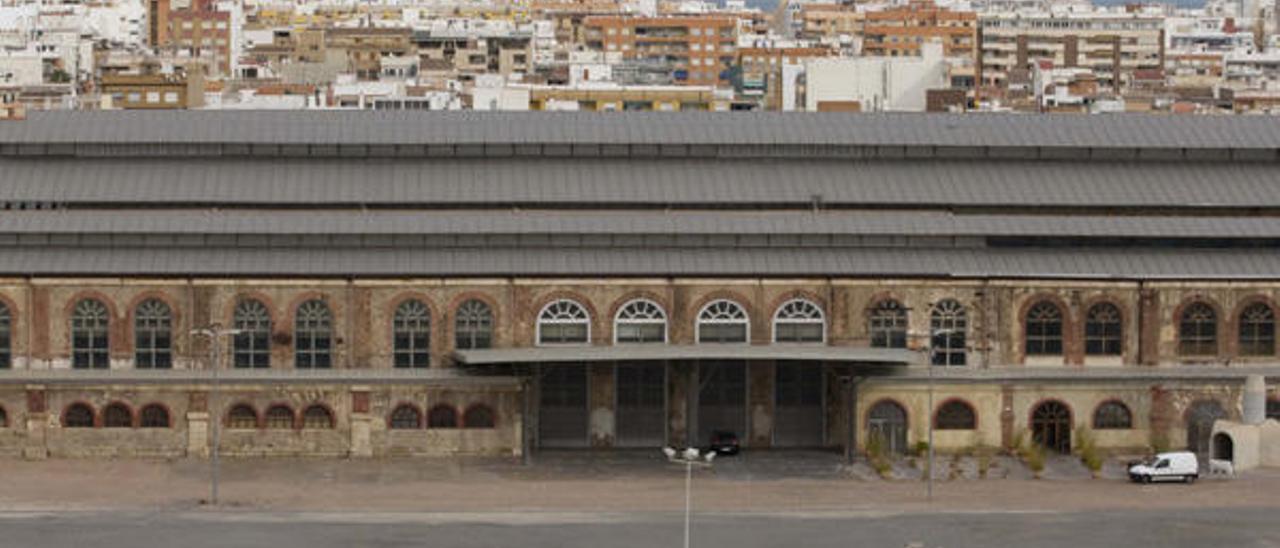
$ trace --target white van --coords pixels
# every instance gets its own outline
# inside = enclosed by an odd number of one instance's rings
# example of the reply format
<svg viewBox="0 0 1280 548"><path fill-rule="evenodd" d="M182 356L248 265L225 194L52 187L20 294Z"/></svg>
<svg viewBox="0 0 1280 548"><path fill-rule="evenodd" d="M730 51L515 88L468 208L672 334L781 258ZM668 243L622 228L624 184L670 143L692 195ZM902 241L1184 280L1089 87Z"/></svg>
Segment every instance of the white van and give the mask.
<svg viewBox="0 0 1280 548"><path fill-rule="evenodd" d="M1161 453L1147 461L1135 464L1129 468L1129 477L1133 482L1149 483L1155 481L1164 481L1177 480L1192 484L1199 476L1198 460L1193 452L1175 452Z"/></svg>

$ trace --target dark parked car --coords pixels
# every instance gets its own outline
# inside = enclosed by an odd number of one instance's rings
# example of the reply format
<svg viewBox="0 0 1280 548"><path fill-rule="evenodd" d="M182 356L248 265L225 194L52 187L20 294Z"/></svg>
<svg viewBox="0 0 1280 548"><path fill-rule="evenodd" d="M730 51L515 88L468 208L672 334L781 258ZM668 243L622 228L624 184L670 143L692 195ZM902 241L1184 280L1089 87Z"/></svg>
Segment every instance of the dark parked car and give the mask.
<svg viewBox="0 0 1280 548"><path fill-rule="evenodd" d="M721 455L735 455L739 453L740 449L740 444L738 436L734 432L721 430L717 430L712 433L709 450Z"/></svg>

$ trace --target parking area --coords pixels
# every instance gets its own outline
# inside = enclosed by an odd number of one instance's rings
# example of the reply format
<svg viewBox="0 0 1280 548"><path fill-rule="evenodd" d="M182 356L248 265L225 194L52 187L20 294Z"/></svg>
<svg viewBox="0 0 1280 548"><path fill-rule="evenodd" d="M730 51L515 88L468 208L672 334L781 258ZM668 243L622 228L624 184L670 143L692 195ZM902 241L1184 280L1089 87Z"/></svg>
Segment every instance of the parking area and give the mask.
<svg viewBox="0 0 1280 548"><path fill-rule="evenodd" d="M221 471L221 498L224 509L335 512L666 512L683 505L684 469L666 462L659 451L541 452L530 467L509 459L224 459ZM939 478L931 501L926 499L926 483L918 479L868 479L843 466L838 453L799 451L756 451L716 460L714 467L695 472L693 498L699 512L821 513L825 512L947 510L970 511L1084 511L1102 508L1215 507L1275 507L1280 505L1280 470L1253 471L1232 480L1206 479L1192 485L1135 485L1117 477L1090 478L1086 475L1060 474L1039 479L1016 473L987 479ZM50 460L46 461L0 460L0 511L159 509L198 509L209 494L209 462L204 460Z"/></svg>

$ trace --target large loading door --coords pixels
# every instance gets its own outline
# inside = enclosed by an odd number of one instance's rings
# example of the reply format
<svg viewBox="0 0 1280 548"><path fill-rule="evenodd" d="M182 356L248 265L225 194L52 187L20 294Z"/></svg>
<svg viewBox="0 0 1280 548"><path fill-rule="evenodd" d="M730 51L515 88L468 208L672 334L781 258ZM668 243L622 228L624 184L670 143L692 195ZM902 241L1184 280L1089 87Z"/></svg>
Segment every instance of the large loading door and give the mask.
<svg viewBox="0 0 1280 548"><path fill-rule="evenodd" d="M820 447L823 443L824 413L823 408L823 372L821 363L779 362L776 366L775 381L774 447Z"/></svg>
<svg viewBox="0 0 1280 548"><path fill-rule="evenodd" d="M572 448L588 446L588 420L589 416L587 370L583 364L573 365L553 365L544 367L541 374L538 424L539 446L546 448Z"/></svg>
<svg viewBox="0 0 1280 548"><path fill-rule="evenodd" d="M619 363L616 370L616 447L660 447L666 443L666 366L662 363Z"/></svg>
<svg viewBox="0 0 1280 548"><path fill-rule="evenodd" d="M722 430L733 432L741 440L747 440L747 413L746 406L747 384L747 375L745 363L738 361L727 362L700 362L699 367L699 379L697 433L698 444L704 446L710 443L713 432Z"/></svg>

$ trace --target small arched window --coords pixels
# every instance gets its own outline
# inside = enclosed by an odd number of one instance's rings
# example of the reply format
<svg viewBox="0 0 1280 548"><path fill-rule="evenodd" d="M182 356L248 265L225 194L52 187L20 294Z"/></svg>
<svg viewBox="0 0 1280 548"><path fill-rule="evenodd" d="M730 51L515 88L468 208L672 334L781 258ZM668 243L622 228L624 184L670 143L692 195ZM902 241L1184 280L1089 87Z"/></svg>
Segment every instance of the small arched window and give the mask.
<svg viewBox="0 0 1280 548"><path fill-rule="evenodd" d="M898 301L891 299L886 299L878 302L869 310L868 325L871 346L877 348L907 348L907 329L908 323L907 312Z"/></svg>
<svg viewBox="0 0 1280 548"><path fill-rule="evenodd" d="M935 419L935 428L939 430L972 430L976 428L976 414L971 405L962 401L955 400L946 403L939 407Z"/></svg>
<svg viewBox="0 0 1280 548"><path fill-rule="evenodd" d="M1216 336L1217 326L1216 311L1206 303L1196 302L1185 307L1179 319L1179 354L1187 356L1211 356L1217 354L1218 348Z"/></svg>
<svg viewBox="0 0 1280 548"><path fill-rule="evenodd" d="M1128 407L1123 403L1116 401L1109 401L1101 404L1097 407L1094 413L1094 429L1128 429L1132 428L1132 416Z"/></svg>
<svg viewBox="0 0 1280 548"><path fill-rule="evenodd" d="M170 420L168 411L164 406L157 404L150 404L142 408L140 415L140 426L143 428L170 428Z"/></svg>
<svg viewBox="0 0 1280 548"><path fill-rule="evenodd" d="M614 327L615 343L665 343L667 335L667 316L664 310L657 304L647 299L636 299L626 303L617 313Z"/></svg>
<svg viewBox="0 0 1280 548"><path fill-rule="evenodd" d="M712 301L703 307L698 316L696 328L698 343L749 343L749 319L743 307L730 300L721 299Z"/></svg>
<svg viewBox="0 0 1280 548"><path fill-rule="evenodd" d="M550 303L543 308L538 317L537 332L538 344L583 344L588 342L590 337L590 318L583 306L573 300L561 299Z"/></svg>
<svg viewBox="0 0 1280 548"><path fill-rule="evenodd" d="M431 321L429 308L422 302L417 300L407 300L397 307L393 320L394 366L398 368L425 368L429 366L430 334Z"/></svg>
<svg viewBox="0 0 1280 548"><path fill-rule="evenodd" d="M129 407L122 403L116 402L108 405L103 411L103 426L107 428L131 428L133 424L132 412Z"/></svg>
<svg viewBox="0 0 1280 548"><path fill-rule="evenodd" d="M1271 356L1276 354L1275 323L1275 314L1271 307L1264 303L1254 303L1241 311L1239 318L1239 325L1238 338L1240 356Z"/></svg>
<svg viewBox="0 0 1280 548"><path fill-rule="evenodd" d="M285 405L277 405L269 408L266 413L265 418L265 425L267 429L291 429L295 428L296 418L294 411L289 407Z"/></svg>
<svg viewBox="0 0 1280 548"><path fill-rule="evenodd" d="M148 299L139 304L135 309L134 318L135 367L151 369L167 369L172 367L172 313L170 307L159 299Z"/></svg>
<svg viewBox="0 0 1280 548"><path fill-rule="evenodd" d="M307 430L334 429L334 417L328 408L322 405L311 405L304 410L302 421L302 427Z"/></svg>
<svg viewBox="0 0 1280 548"><path fill-rule="evenodd" d="M1033 305L1028 311L1025 318L1025 353L1030 356L1043 355L1055 356L1063 354L1063 325L1064 321L1062 311L1056 304L1048 301L1040 301Z"/></svg>
<svg viewBox="0 0 1280 548"><path fill-rule="evenodd" d="M332 364L333 322L332 314L327 304L320 300L316 299L307 301L299 305L296 312L294 334L295 368L330 368Z"/></svg>
<svg viewBox="0 0 1280 548"><path fill-rule="evenodd" d="M391 429L416 429L421 427L421 413L415 406L408 404L401 404L394 409L390 418L389 425Z"/></svg>
<svg viewBox="0 0 1280 548"><path fill-rule="evenodd" d="M233 338L234 368L270 368L270 340L272 328L271 316L266 306L259 301L252 299L244 299L237 303L233 317L234 329L239 331Z"/></svg>
<svg viewBox="0 0 1280 548"><path fill-rule="evenodd" d="M458 424L458 418L456 410L452 406L442 404L432 407L428 413L428 428L457 428Z"/></svg>
<svg viewBox="0 0 1280 548"><path fill-rule="evenodd" d="M774 342L807 343L820 343L825 342L825 319L822 309L814 303L805 299L793 299L782 304L775 313L773 321L774 335Z"/></svg>
<svg viewBox="0 0 1280 548"><path fill-rule="evenodd" d="M942 366L961 366L966 364L967 313L963 305L954 299L947 299L939 302L933 306L930 314L931 364Z"/></svg>
<svg viewBox="0 0 1280 548"><path fill-rule="evenodd" d="M95 418L93 409L86 404L80 403L76 403L67 407L64 412L63 421L63 425L68 428L94 428Z"/></svg>
<svg viewBox="0 0 1280 548"><path fill-rule="evenodd" d="M0 369L6 369L12 367L12 349L11 345L12 337L12 314L8 306L0 302Z"/></svg>
<svg viewBox="0 0 1280 548"><path fill-rule="evenodd" d="M100 301L93 299L84 299L75 304L71 320L72 336L72 366L78 369L109 369L109 332L110 316L108 308Z"/></svg>
<svg viewBox="0 0 1280 548"><path fill-rule="evenodd" d="M1085 351L1086 355L1107 356L1120 356L1123 351L1122 326L1121 314L1119 308L1110 303L1098 303L1088 309L1085 320Z"/></svg>
<svg viewBox="0 0 1280 548"><path fill-rule="evenodd" d="M472 299L461 304L455 314L455 347L459 350L486 349L492 347L493 329L493 317L491 307L479 300Z"/></svg>
<svg viewBox="0 0 1280 548"><path fill-rule="evenodd" d="M245 404L240 404L235 406L229 411L227 419L227 427L231 429L253 429L257 428L259 423L257 414L254 408Z"/></svg>
<svg viewBox="0 0 1280 548"><path fill-rule="evenodd" d="M462 424L464 428L493 428L495 424L495 418L492 410L487 406L479 404L469 406L464 413Z"/></svg>

